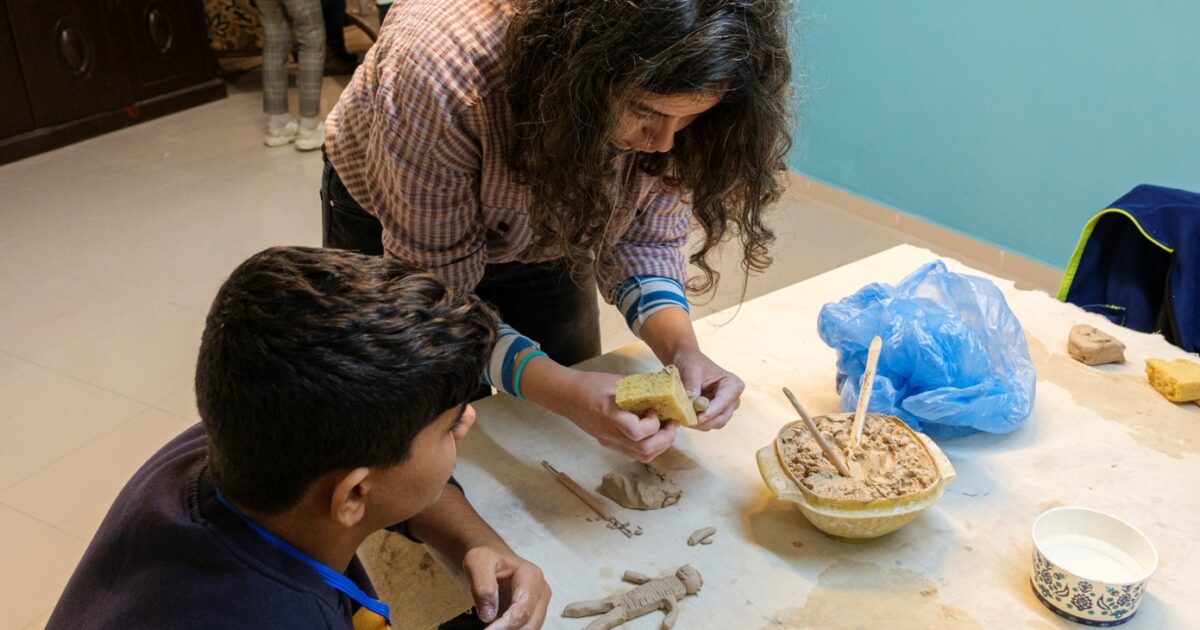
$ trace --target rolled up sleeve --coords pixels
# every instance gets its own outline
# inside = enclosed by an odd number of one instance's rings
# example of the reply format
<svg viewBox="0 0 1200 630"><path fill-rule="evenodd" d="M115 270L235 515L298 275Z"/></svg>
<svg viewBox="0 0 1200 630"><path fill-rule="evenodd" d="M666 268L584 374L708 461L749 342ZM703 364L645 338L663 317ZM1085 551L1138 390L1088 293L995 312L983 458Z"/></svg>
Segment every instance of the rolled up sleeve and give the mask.
<svg viewBox="0 0 1200 630"><path fill-rule="evenodd" d="M682 193L656 192L648 197L630 227L618 242L614 251L616 267L613 273L606 275L598 274L597 278L602 294L608 302L614 303L616 290L624 281L637 276L655 276L668 278L682 285L686 284L686 264L684 250L687 242L691 219L691 210Z"/></svg>

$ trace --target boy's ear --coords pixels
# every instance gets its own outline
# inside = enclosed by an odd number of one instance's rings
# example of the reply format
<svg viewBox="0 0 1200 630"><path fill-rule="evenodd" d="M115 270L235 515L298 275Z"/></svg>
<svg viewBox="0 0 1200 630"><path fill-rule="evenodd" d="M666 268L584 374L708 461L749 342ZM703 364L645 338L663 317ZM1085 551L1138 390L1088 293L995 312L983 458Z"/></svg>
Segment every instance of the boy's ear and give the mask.
<svg viewBox="0 0 1200 630"><path fill-rule="evenodd" d="M365 516L366 508L366 499L370 489L370 484L366 482L371 470L366 467L358 467L349 471L336 480L330 500L330 515L333 519L344 527L349 528L356 526Z"/></svg>

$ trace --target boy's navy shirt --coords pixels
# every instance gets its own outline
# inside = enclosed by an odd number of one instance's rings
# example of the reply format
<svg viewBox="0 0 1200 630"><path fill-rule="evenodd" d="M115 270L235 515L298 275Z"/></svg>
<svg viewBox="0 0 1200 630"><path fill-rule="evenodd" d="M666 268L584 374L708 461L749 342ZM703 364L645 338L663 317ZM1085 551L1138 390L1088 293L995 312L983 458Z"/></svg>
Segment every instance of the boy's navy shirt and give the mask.
<svg viewBox="0 0 1200 630"><path fill-rule="evenodd" d="M314 569L270 545L218 500L207 462L207 436L199 423L170 441L138 470L117 497L67 585L46 628L225 628L354 628L352 618L358 607L351 599L328 586ZM345 574L369 596L378 597L367 574L356 555ZM408 536L402 525L392 529Z"/></svg>

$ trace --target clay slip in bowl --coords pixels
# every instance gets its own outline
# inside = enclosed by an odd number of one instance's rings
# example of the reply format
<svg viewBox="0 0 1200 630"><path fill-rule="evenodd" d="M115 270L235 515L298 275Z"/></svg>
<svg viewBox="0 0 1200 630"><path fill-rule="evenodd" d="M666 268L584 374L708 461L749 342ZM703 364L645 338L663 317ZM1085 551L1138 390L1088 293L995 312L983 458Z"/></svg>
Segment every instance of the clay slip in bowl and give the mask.
<svg viewBox="0 0 1200 630"><path fill-rule="evenodd" d="M1120 519L1099 511L1076 507L1060 507L1040 514L1033 527L1034 550L1031 584L1038 599L1055 613L1071 621L1089 626L1108 627L1123 624L1133 617L1139 607L1146 584L1157 568L1158 556L1153 544L1138 530Z"/></svg>
<svg viewBox="0 0 1200 630"><path fill-rule="evenodd" d="M832 499L818 496L806 487L796 483L786 471L779 455L778 445L784 432L790 427L801 423L791 423L781 428L774 441L757 452L758 466L764 481L777 498L795 503L807 519L820 530L834 537L849 540L867 540L888 534L915 520L921 511L937 502L943 494L944 489L956 476L955 470L939 447L925 435L913 431L897 417L873 414L888 421L895 422L922 444L937 466L938 478L931 486L917 493L894 499L878 499L870 501L855 501ZM850 414L831 414L832 417L854 415Z"/></svg>

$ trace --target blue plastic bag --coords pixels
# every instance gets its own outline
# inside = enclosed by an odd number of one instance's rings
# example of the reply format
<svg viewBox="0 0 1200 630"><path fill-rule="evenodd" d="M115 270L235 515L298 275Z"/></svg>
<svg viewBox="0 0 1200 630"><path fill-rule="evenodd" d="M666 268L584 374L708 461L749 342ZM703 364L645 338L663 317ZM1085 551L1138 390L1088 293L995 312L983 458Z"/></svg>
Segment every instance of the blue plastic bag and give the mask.
<svg viewBox="0 0 1200 630"><path fill-rule="evenodd" d="M953 437L977 432L1008 433L1020 427L1033 410L1036 376L1023 330L998 288L987 279L950 272L940 259L919 268L894 287L877 283L867 285L851 296L823 306L818 319L818 331L823 341L838 351L837 384L843 411L855 409L870 340L878 334L883 343L869 407L870 411L893 415L932 437Z"/></svg>

